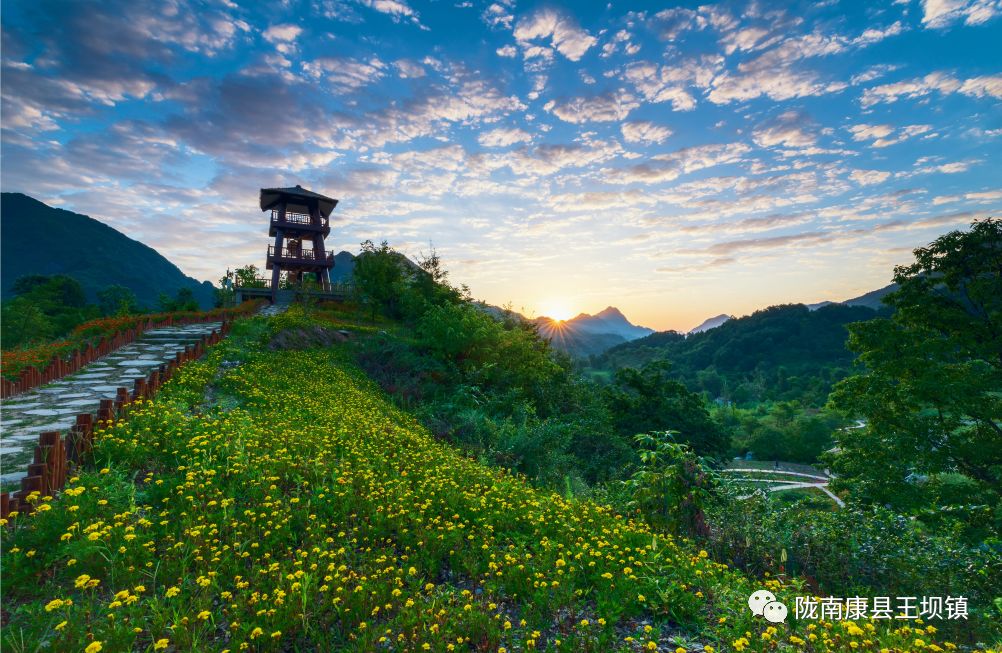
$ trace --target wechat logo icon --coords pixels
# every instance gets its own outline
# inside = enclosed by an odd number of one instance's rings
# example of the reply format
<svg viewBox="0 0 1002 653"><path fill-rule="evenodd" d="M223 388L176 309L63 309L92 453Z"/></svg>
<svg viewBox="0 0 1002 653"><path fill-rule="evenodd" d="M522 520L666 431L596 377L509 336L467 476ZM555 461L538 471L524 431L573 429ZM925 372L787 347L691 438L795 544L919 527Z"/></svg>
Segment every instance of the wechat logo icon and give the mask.
<svg viewBox="0 0 1002 653"><path fill-rule="evenodd" d="M786 605L776 600L775 595L767 590L758 590L751 595L748 600L748 605L751 612L757 616L762 616L768 621L772 623L784 623L788 614L788 609Z"/></svg>

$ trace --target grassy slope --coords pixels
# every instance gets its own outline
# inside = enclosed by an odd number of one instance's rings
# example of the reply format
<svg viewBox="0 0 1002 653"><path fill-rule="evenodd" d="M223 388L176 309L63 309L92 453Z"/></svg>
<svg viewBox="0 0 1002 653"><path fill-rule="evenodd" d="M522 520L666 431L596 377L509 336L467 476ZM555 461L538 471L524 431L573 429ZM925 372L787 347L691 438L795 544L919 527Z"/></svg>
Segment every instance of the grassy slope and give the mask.
<svg viewBox="0 0 1002 653"><path fill-rule="evenodd" d="M259 319L240 322L232 337L173 379L157 398L100 437L95 471L84 472L68 491L33 517L18 516L4 532L3 561L5 625L1 639L5 651L33 650L45 642L51 650L142 650L195 650L556 650L581 651L706 649L745 650L849 650L849 640L908 650L918 637L928 644L934 637L905 630L871 632L867 625L771 625L750 615L744 600L759 586L692 549L593 504L542 493L510 474L480 465L435 440L409 416L393 407L372 383L335 351L264 352L265 323ZM792 607L794 590L770 584ZM279 317L270 326L289 325L295 317ZM219 369L221 361L242 361L238 367ZM214 407L205 405L208 383Z"/></svg>

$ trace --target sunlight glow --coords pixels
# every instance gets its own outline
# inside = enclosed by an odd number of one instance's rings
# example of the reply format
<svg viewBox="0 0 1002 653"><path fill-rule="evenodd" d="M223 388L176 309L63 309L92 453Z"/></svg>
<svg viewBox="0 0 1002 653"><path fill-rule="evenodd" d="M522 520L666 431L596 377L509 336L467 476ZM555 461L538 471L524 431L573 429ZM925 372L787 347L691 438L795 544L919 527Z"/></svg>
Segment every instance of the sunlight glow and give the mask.
<svg viewBox="0 0 1002 653"><path fill-rule="evenodd" d="M574 311L570 308L566 301L562 300L550 300L540 303L540 316L548 317L556 321L563 321L569 319L575 315Z"/></svg>

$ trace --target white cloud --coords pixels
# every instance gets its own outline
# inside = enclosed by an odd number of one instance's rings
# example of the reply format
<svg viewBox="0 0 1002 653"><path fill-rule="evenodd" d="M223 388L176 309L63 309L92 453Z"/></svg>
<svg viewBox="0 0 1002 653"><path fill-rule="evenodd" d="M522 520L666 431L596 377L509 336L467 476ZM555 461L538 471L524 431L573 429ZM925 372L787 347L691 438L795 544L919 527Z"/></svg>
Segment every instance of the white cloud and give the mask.
<svg viewBox="0 0 1002 653"><path fill-rule="evenodd" d="M753 140L761 147L773 147L779 145L798 148L808 147L816 143L816 136L805 128L811 123L806 115L796 111L786 111L775 119L755 129L753 133Z"/></svg>
<svg viewBox="0 0 1002 653"><path fill-rule="evenodd" d="M546 104L544 108L566 122L575 123L620 121L626 118L630 112L641 104L631 95L623 91L617 91L597 96L573 98L562 102L551 101Z"/></svg>
<svg viewBox="0 0 1002 653"><path fill-rule="evenodd" d="M865 186L873 185L881 183L887 180L892 174L886 171L856 169L851 172L850 179L860 185Z"/></svg>
<svg viewBox="0 0 1002 653"><path fill-rule="evenodd" d="M272 43L295 41L298 36L302 33L302 28L296 25L288 24L272 25L264 31L263 35L265 39Z"/></svg>
<svg viewBox="0 0 1002 653"><path fill-rule="evenodd" d="M654 156L646 162L619 169L606 169L602 171L604 179L612 183L656 183L674 180L684 174L715 166L739 161L751 148L743 143L733 143L729 144L715 144L689 147L673 152Z"/></svg>
<svg viewBox="0 0 1002 653"><path fill-rule="evenodd" d="M506 147L515 144L531 141L531 135L527 132L519 128L497 128L480 134L478 138L479 143L486 147Z"/></svg>
<svg viewBox="0 0 1002 653"><path fill-rule="evenodd" d="M525 48L529 48L534 40L543 39L549 39L553 47L570 61L578 61L595 44L597 40L581 28L572 18L563 15L552 9L542 9L519 21L514 31L514 37Z"/></svg>
<svg viewBox="0 0 1002 653"><path fill-rule="evenodd" d="M358 0L362 5L381 13L387 14L396 22L407 19L422 27L418 14L407 3L400 0Z"/></svg>
<svg viewBox="0 0 1002 653"><path fill-rule="evenodd" d="M427 74L425 69L420 63L407 59L401 59L394 62L394 66L397 70L400 78L409 79L424 77Z"/></svg>
<svg viewBox="0 0 1002 653"><path fill-rule="evenodd" d="M922 0L923 14L922 23L929 28L944 28L962 19L966 25L975 25L987 22L1002 12L1002 3L997 0Z"/></svg>
<svg viewBox="0 0 1002 653"><path fill-rule="evenodd" d="M302 64L304 73L315 79L323 78L337 86L349 89L355 89L363 87L383 77L386 66L379 60L375 58L367 62L344 58L320 57Z"/></svg>
<svg viewBox="0 0 1002 653"><path fill-rule="evenodd" d="M655 143L659 144L672 135L673 131L668 128L649 121L622 122L621 131L624 138L627 142L642 143Z"/></svg>
<svg viewBox="0 0 1002 653"><path fill-rule="evenodd" d="M872 125L868 124L859 124L847 128L852 134L853 140L857 142L871 140L871 147L880 148L887 147L904 141L916 136L926 134L932 131L933 126L925 124L908 125L898 128L885 124Z"/></svg>
<svg viewBox="0 0 1002 653"><path fill-rule="evenodd" d="M515 57L517 53L517 50L515 46L510 44L499 48L496 50L496 54L502 57L511 58Z"/></svg>
<svg viewBox="0 0 1002 653"><path fill-rule="evenodd" d="M481 17L487 25L493 28L500 27L511 29L514 17L510 10L504 5L497 3L493 3L486 8Z"/></svg>
<svg viewBox="0 0 1002 653"><path fill-rule="evenodd" d="M1002 100L1002 75L982 76L961 80L942 72L932 72L920 78L876 86L865 90L860 100L861 105L866 108L881 102L893 102L901 98L920 98L935 92L945 95L957 92L966 95L979 98L987 96Z"/></svg>

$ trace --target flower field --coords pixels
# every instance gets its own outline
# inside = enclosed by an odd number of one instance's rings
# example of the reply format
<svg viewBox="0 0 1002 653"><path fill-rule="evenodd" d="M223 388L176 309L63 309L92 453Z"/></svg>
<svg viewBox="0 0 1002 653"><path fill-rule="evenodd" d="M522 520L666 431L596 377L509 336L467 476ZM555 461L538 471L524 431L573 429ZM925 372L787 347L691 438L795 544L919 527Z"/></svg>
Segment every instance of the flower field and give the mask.
<svg viewBox="0 0 1002 653"><path fill-rule="evenodd" d="M59 497L41 504L32 516L14 516L3 530L3 651L108 651L597 651L948 650L956 647L936 639L936 628L917 622L801 622L773 625L749 614L746 597L762 585L713 561L704 553L595 504L541 492L511 473L482 465L437 441L409 415L395 408L337 349L269 352L263 345L270 333L306 319L291 315L243 320L204 360L186 365L153 401L137 405L128 419L98 433L93 467L82 471ZM799 589L768 580L765 584L790 605Z"/></svg>

